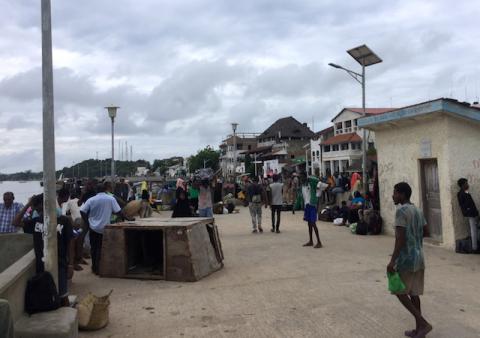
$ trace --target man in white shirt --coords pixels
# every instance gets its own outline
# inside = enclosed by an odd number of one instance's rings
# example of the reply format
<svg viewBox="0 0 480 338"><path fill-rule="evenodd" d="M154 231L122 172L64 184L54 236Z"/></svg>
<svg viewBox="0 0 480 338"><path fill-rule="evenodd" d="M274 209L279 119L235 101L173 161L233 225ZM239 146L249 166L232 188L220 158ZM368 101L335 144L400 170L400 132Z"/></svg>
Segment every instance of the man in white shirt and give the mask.
<svg viewBox="0 0 480 338"><path fill-rule="evenodd" d="M106 225L110 224L110 221L112 213L123 217L123 214L119 205L112 194L112 186L110 182L105 182L103 185L99 186L97 194L89 199L82 206L80 210L83 220L89 226L92 264L92 272L98 275L101 256L101 249L104 229Z"/></svg>

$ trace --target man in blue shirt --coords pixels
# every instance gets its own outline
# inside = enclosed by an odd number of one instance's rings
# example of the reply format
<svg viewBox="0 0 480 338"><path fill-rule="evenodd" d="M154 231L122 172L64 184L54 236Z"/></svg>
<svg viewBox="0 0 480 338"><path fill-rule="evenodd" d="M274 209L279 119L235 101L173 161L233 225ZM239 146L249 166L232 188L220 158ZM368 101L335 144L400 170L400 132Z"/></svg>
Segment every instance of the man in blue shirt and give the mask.
<svg viewBox="0 0 480 338"><path fill-rule="evenodd" d="M105 226L111 223L110 221L112 213L124 217L120 207L115 198L111 195L112 191L112 186L110 182L105 182L104 184L99 186L97 194L86 201L82 206L80 210L83 219L89 227L90 233L91 256L92 262L92 272L98 275L100 263L103 234Z"/></svg>
<svg viewBox="0 0 480 338"><path fill-rule="evenodd" d="M13 233L17 232L19 228L14 225L13 221L15 217L24 207L21 203L14 202L14 194L11 192L5 192L3 196L4 203L0 203L0 233Z"/></svg>
<svg viewBox="0 0 480 338"><path fill-rule="evenodd" d="M428 234L428 228L422 212L410 202L412 191L408 183L402 182L395 185L394 189L393 200L398 207L396 212L395 223L395 245L391 260L387 267L387 272L390 273L397 271L406 287L404 291L396 294L401 303L414 317L416 321L416 329L404 332L406 336L417 338L423 338L432 330L432 326L426 321L421 312L420 295L423 295L424 285L424 273L425 267L423 249L423 237Z"/></svg>

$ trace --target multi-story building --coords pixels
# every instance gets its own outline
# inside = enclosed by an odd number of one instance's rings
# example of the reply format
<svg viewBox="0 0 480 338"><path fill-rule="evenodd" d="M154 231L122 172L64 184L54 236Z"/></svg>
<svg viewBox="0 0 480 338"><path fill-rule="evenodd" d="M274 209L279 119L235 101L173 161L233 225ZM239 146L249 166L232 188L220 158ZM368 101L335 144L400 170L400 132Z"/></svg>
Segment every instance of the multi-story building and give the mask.
<svg viewBox="0 0 480 338"><path fill-rule="evenodd" d="M322 174L350 171L361 171L363 131L358 125L357 120L362 117L383 114L396 108L367 108L363 114L363 108L344 108L332 119L333 127L333 135L321 141L320 157ZM367 143L369 148L373 147L375 139L374 132L367 131Z"/></svg>
<svg viewBox="0 0 480 338"><path fill-rule="evenodd" d="M322 148L321 143L326 140L334 136L334 127L332 126L315 133L314 137L310 141L310 166L309 168L312 175L319 175L322 171Z"/></svg>
<svg viewBox="0 0 480 338"><path fill-rule="evenodd" d="M233 135L230 135L224 140L220 146L220 167L222 171L222 174L225 178L233 176L236 171L236 174L241 174L245 173L245 166L244 161L246 152L247 152L257 147L257 140L255 136L259 134L251 133L238 133L236 136L236 142ZM234 168L235 156L234 145L236 144L236 151L237 163L236 168Z"/></svg>

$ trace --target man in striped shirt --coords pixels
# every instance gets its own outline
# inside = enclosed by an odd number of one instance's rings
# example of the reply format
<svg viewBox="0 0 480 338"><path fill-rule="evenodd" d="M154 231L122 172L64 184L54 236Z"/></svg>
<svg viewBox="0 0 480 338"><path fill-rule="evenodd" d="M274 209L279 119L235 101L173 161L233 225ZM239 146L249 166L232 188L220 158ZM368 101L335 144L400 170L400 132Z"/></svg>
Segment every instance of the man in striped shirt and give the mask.
<svg viewBox="0 0 480 338"><path fill-rule="evenodd" d="M18 232L19 228L12 224L13 220L18 213L24 208L23 204L14 202L14 194L11 192L4 192L3 199L4 203L0 203L0 233L13 233Z"/></svg>

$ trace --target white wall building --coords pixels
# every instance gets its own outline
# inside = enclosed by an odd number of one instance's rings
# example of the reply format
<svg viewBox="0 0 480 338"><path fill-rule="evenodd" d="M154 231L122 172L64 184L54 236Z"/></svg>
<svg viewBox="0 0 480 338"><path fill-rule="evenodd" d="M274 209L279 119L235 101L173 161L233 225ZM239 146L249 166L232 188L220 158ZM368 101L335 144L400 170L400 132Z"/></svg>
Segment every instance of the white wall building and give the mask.
<svg viewBox="0 0 480 338"><path fill-rule="evenodd" d="M364 117L378 115L392 110L395 108L370 108L366 109L366 115L361 108L345 108L332 119L333 127L333 136L321 142L322 149L321 150L322 174L326 174L328 170L331 174L344 172L349 169L355 168L355 171L361 171L362 151L362 137L363 131L358 125L358 119ZM375 137L374 132L367 131L367 143L370 147L374 145Z"/></svg>
<svg viewBox="0 0 480 338"><path fill-rule="evenodd" d="M315 133L315 135L310 141L310 167L309 167L311 175L316 175L316 173L320 173L324 171L322 171L322 164L323 152L322 147L320 143L333 136L334 136L334 127L329 127L319 132Z"/></svg>

